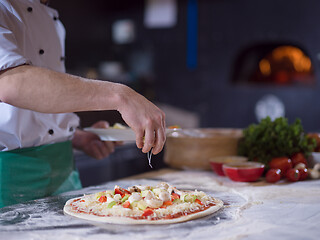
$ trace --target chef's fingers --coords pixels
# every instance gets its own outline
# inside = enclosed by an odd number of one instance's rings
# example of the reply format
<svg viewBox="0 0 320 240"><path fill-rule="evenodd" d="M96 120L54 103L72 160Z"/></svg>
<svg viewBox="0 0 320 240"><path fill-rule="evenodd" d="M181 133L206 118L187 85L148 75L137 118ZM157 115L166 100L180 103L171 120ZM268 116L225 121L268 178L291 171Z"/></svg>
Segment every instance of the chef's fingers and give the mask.
<svg viewBox="0 0 320 240"><path fill-rule="evenodd" d="M114 141L111 143L114 143L114 146L120 146L124 144L124 142L122 141Z"/></svg>
<svg viewBox="0 0 320 240"><path fill-rule="evenodd" d="M162 126L164 130L165 132L166 130L166 124L165 119L165 115L163 112L162 122ZM166 132L165 133L166 135Z"/></svg>
<svg viewBox="0 0 320 240"><path fill-rule="evenodd" d="M92 125L93 128L109 128L109 126L110 126L108 122L106 121L100 120L102 121L99 121Z"/></svg>
<svg viewBox="0 0 320 240"><path fill-rule="evenodd" d="M163 127L159 128L155 133L155 142L152 152L154 154L158 154L162 150L166 139L165 130Z"/></svg>
<svg viewBox="0 0 320 240"><path fill-rule="evenodd" d="M92 152L91 156L95 158L100 160L107 157L112 153L114 152L115 148L115 144L112 142L107 141L105 142L101 142L100 140L98 141L94 141L92 148Z"/></svg>
<svg viewBox="0 0 320 240"><path fill-rule="evenodd" d="M103 151L104 157L107 157L109 154L114 152L115 150L115 144L114 142L106 141L104 142L103 143Z"/></svg>
<svg viewBox="0 0 320 240"><path fill-rule="evenodd" d="M99 160L103 159L103 154L100 149L101 147L98 145L103 144L99 141L93 141L91 144L91 150L89 155Z"/></svg>
<svg viewBox="0 0 320 240"><path fill-rule="evenodd" d="M135 135L136 133L136 144L139 149L141 149L143 147L144 143L144 131L142 130L136 130Z"/></svg>
<svg viewBox="0 0 320 240"><path fill-rule="evenodd" d="M142 152L146 153L150 151L153 146L154 148L155 138L155 133L153 128L150 127L145 130L145 136Z"/></svg>
<svg viewBox="0 0 320 240"><path fill-rule="evenodd" d="M163 148L166 138L166 128L165 117L164 112L158 122L160 123L160 125L155 131L155 135L154 146L152 150L153 155L154 154L158 154Z"/></svg>

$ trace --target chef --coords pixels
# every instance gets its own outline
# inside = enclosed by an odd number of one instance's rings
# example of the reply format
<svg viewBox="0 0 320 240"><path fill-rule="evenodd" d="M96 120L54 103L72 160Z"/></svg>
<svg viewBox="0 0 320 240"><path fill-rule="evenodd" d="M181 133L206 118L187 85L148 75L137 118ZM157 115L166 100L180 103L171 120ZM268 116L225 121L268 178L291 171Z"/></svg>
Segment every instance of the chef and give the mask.
<svg viewBox="0 0 320 240"><path fill-rule="evenodd" d="M153 104L130 88L124 85L112 82L87 79L65 73L64 58L64 46L65 30L59 19L58 12L47 6L45 0L0 0L0 173L0 207L57 194L67 191L81 188L79 177L74 165L72 153L72 148L82 149L88 154L97 158L102 158L113 151L114 146L100 141L97 136L77 129L79 125L79 119L73 112L79 111L102 110L115 110L119 111L123 119L134 131L136 135L136 145L145 153L151 150L154 155L162 150L165 140L165 126L164 113ZM98 122L95 127L107 127L107 122Z"/></svg>

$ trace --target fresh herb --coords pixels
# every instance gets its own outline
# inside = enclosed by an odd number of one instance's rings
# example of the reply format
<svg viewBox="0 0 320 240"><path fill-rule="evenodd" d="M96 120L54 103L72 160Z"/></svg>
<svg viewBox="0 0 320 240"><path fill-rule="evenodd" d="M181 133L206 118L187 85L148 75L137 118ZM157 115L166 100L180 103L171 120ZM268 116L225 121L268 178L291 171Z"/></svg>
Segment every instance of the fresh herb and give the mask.
<svg viewBox="0 0 320 240"><path fill-rule="evenodd" d="M247 156L250 161L256 161L261 162L267 165L272 158L277 157L285 156L289 157L296 153L300 152L307 156L312 152L316 145L315 139L308 138L303 129L300 119L296 119L294 123L290 125L287 119L282 117L278 118L273 121L268 117L261 120L260 124L252 124L243 130L243 139L239 140L238 151L238 155Z"/></svg>

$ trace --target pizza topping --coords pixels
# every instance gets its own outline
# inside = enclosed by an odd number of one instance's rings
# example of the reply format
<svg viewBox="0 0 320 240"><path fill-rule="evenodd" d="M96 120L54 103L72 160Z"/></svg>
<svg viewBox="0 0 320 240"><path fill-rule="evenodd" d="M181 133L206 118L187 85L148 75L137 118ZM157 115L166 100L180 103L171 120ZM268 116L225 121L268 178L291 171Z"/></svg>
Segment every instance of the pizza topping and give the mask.
<svg viewBox="0 0 320 240"><path fill-rule="evenodd" d="M172 202L176 204L180 203L184 202L179 199L174 199Z"/></svg>
<svg viewBox="0 0 320 240"><path fill-rule="evenodd" d="M112 201L108 203L107 208L111 208L118 203L115 202L117 201Z"/></svg>
<svg viewBox="0 0 320 240"><path fill-rule="evenodd" d="M114 191L105 191L94 194L82 196L71 203L71 207L76 211L101 216L128 217L136 219L147 219L149 220L178 218L180 216L187 215L198 211L202 211L210 207L215 205L215 199L200 191L180 191L166 183L161 183L154 187L148 186L133 186L127 190L118 186L115 187Z"/></svg>
<svg viewBox="0 0 320 240"><path fill-rule="evenodd" d="M148 206L148 207L153 208L159 208L163 205L163 201L161 199L155 198L151 198L153 199L147 199L146 202Z"/></svg>
<svg viewBox="0 0 320 240"><path fill-rule="evenodd" d="M115 194L114 197L113 197L116 202L120 202L122 199L122 197L120 194ZM126 195L123 196L124 198Z"/></svg>
<svg viewBox="0 0 320 240"><path fill-rule="evenodd" d="M183 195L179 198L185 202L194 202L196 200L196 196L194 195L184 194L186 195Z"/></svg>
<svg viewBox="0 0 320 240"><path fill-rule="evenodd" d="M154 188L153 190L152 188L152 192L156 195L159 196L159 195L162 191L166 191L166 190L158 188Z"/></svg>
<svg viewBox="0 0 320 240"><path fill-rule="evenodd" d="M169 186L166 182L162 182L158 184L157 187L161 189L167 190L169 187Z"/></svg>
<svg viewBox="0 0 320 240"><path fill-rule="evenodd" d="M121 202L126 202L124 201L128 200L128 198L132 195L128 194L125 194L121 200Z"/></svg>
<svg viewBox="0 0 320 240"><path fill-rule="evenodd" d="M171 200L171 196L170 195L167 191L162 191L164 192L160 192L159 197L162 201L167 202L165 201L170 201Z"/></svg>
<svg viewBox="0 0 320 240"><path fill-rule="evenodd" d="M170 194L175 193L177 193L174 191L178 190L174 187L170 186L169 187L167 190Z"/></svg>
<svg viewBox="0 0 320 240"><path fill-rule="evenodd" d="M130 207L130 203L131 202L128 201L124 202L122 206L125 208L129 208Z"/></svg>
<svg viewBox="0 0 320 240"><path fill-rule="evenodd" d="M172 193L171 196L171 200L173 201L181 198L180 197L177 193Z"/></svg>
<svg viewBox="0 0 320 240"><path fill-rule="evenodd" d="M144 185L140 186L136 186L142 190L140 191L148 190L152 190L152 187L147 185Z"/></svg>
<svg viewBox="0 0 320 240"><path fill-rule="evenodd" d="M131 186L133 187L129 187L128 190L130 193L135 192L141 192L141 188L140 190L137 186Z"/></svg>
<svg viewBox="0 0 320 240"><path fill-rule="evenodd" d="M125 194L130 194L132 193L127 190L116 185L114 191L115 194L120 194L122 198Z"/></svg>
<svg viewBox="0 0 320 240"><path fill-rule="evenodd" d="M104 192L99 192L95 194L95 198L98 199L102 196L105 196L106 193Z"/></svg>
<svg viewBox="0 0 320 240"><path fill-rule="evenodd" d="M174 203L171 201L165 201L163 204L163 205L168 206L172 205Z"/></svg>
<svg viewBox="0 0 320 240"><path fill-rule="evenodd" d="M152 215L154 213L152 209L145 209L143 212L142 216L145 217Z"/></svg>
<svg viewBox="0 0 320 240"><path fill-rule="evenodd" d="M142 197L143 197L147 200L154 199L155 198L155 194L151 191L150 190L146 190L142 192Z"/></svg>
<svg viewBox="0 0 320 240"><path fill-rule="evenodd" d="M137 203L137 207L141 210L145 210L148 206L149 205L145 202L147 201L142 200Z"/></svg>
<svg viewBox="0 0 320 240"><path fill-rule="evenodd" d="M101 196L98 201L102 203L107 201L107 197L105 196Z"/></svg>
<svg viewBox="0 0 320 240"><path fill-rule="evenodd" d="M141 194L137 192L133 192L129 198L128 199L130 203L140 201L142 199Z"/></svg>

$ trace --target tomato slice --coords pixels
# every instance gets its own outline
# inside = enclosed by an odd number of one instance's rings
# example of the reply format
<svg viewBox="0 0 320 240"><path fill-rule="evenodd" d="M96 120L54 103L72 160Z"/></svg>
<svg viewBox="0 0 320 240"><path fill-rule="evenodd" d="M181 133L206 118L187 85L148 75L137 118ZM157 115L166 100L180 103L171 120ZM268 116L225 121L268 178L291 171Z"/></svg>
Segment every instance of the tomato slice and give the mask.
<svg viewBox="0 0 320 240"><path fill-rule="evenodd" d="M174 201L176 199L180 199L180 195L179 195L176 193L172 193L171 196L172 201Z"/></svg>
<svg viewBox="0 0 320 240"><path fill-rule="evenodd" d="M168 206L173 204L173 202L171 201L166 201L162 204Z"/></svg>
<svg viewBox="0 0 320 240"><path fill-rule="evenodd" d="M115 189L115 194L119 194L123 197L122 195L124 195L123 191L122 191L118 188Z"/></svg>
<svg viewBox="0 0 320 240"><path fill-rule="evenodd" d="M203 204L199 199L195 199L195 202L201 205L203 205Z"/></svg>
<svg viewBox="0 0 320 240"><path fill-rule="evenodd" d="M131 192L125 189L123 189L125 193L125 194L129 194L130 196Z"/></svg>
<svg viewBox="0 0 320 240"><path fill-rule="evenodd" d="M148 208L146 209L145 209L143 214L141 215L144 217L146 217L152 215L154 212L152 209Z"/></svg>
<svg viewBox="0 0 320 240"><path fill-rule="evenodd" d="M107 201L107 197L105 196L101 196L98 201L102 203Z"/></svg>
<svg viewBox="0 0 320 240"><path fill-rule="evenodd" d="M123 197L124 197L125 194L131 194L128 190L124 189L119 187L120 188L115 188L114 192L115 190L115 194L120 194L122 198Z"/></svg>
<svg viewBox="0 0 320 240"><path fill-rule="evenodd" d="M122 206L125 208L129 208L130 207L130 203L131 202L127 201L125 203L124 202Z"/></svg>

